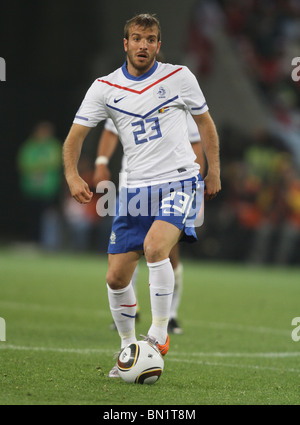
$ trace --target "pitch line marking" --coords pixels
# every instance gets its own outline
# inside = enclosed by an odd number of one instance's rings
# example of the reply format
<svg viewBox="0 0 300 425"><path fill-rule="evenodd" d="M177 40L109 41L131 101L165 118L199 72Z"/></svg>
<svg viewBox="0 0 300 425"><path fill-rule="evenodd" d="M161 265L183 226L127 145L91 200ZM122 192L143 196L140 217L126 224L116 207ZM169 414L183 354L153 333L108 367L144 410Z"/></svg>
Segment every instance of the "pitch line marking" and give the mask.
<svg viewBox="0 0 300 425"><path fill-rule="evenodd" d="M269 370L279 372L283 372L300 373L300 369L288 368L275 367L265 366L250 365L240 364L232 364L215 362L203 361L196 361L185 359L181 359L171 358L170 361L178 362L183 363L189 363L194 365L197 364L203 366L215 366L224 367L241 368L246 369L265 370Z"/></svg>
<svg viewBox="0 0 300 425"><path fill-rule="evenodd" d="M197 357L215 357L228 358L232 357L243 358L283 358L300 357L300 352L263 352L259 353L259 352L250 353L228 352L203 352L187 353L181 352L179 353L170 353L171 356L174 355Z"/></svg>
<svg viewBox="0 0 300 425"><path fill-rule="evenodd" d="M233 364L214 362L203 360L193 360L178 358L173 358L172 356L168 356L168 361L175 362L186 363L195 365L208 366L225 367L249 369L260 370L268 370L278 372L283 372L300 373L300 369L276 367L239 364ZM114 350L108 349L79 349L65 348L43 347L18 346L7 344L0 344L0 349L5 349L41 352L58 352L65 353L88 354L104 354L111 355ZM189 353L189 355L198 356L206 356L229 357L230 355L238 357L270 357L275 358L277 354L279 358L300 356L300 352L274 353L219 353L221 352L213 353L200 353ZM187 354L181 353L172 353L173 356L184 356Z"/></svg>
<svg viewBox="0 0 300 425"><path fill-rule="evenodd" d="M263 333L279 335L286 335L290 333L290 331L281 329L277 329L259 326L251 326L239 324L235 324L220 322L209 322L198 320L200 321L192 321L186 320L185 323L190 326L218 329L225 329L240 331L244 332L245 331L257 333Z"/></svg>
<svg viewBox="0 0 300 425"><path fill-rule="evenodd" d="M81 308L68 309L64 306L59 305L37 304L33 304L23 303L11 301L0 301L0 305L3 308L36 312L55 312L59 313L63 312L63 313L67 312L71 314L73 313L77 315L89 315L101 317L111 317L111 314L108 308L107 310L101 309L91 309L85 308L79 307Z"/></svg>
<svg viewBox="0 0 300 425"><path fill-rule="evenodd" d="M67 348L51 347L40 347L20 346L9 344L7 344L3 343L5 344L0 344L0 350L2 349L6 349L20 351L24 351L47 352L51 352L81 354L106 354L110 355L116 350L106 349L93 349L89 348L85 349Z"/></svg>
<svg viewBox="0 0 300 425"><path fill-rule="evenodd" d="M187 353L183 352L171 352L168 354L168 358L171 357L181 356L188 357L186 356L195 357L211 357L228 358L232 357L241 358L283 358L300 357L300 352L255 352L251 353L235 352L191 352ZM0 345L0 349L4 349L31 351L55 352L85 354L99 354L104 353L110 354L116 351L112 349L90 348L83 349L77 348L44 347L26 346L21 346L10 344L5 343ZM171 360L177 361L175 358ZM187 360L192 362L194 360Z"/></svg>
<svg viewBox="0 0 300 425"><path fill-rule="evenodd" d="M110 313L109 310L99 309L92 310L92 309L79 308L73 309L68 309L64 306L57 306L34 304L21 303L17 302L9 301L0 301L0 305L5 308L15 309L28 311L45 312L45 311L50 312L52 311L57 312L65 312L67 311L78 315L82 315L87 314L90 316L106 317L110 317ZM243 332L246 331L256 333L271 334L278 335L282 335L286 336L290 334L290 330L277 329L265 327L257 326L249 326L245 325L228 323L220 322L213 322L198 320L200 321L192 321L186 320L185 324L189 326L198 327L217 329L225 329L239 331Z"/></svg>

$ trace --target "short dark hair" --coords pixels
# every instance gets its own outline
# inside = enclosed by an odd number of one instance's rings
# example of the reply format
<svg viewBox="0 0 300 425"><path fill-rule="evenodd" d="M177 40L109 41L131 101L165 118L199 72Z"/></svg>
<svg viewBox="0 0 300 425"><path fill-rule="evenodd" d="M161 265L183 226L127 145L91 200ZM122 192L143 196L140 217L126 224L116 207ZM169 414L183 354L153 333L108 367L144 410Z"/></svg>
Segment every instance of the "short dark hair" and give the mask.
<svg viewBox="0 0 300 425"><path fill-rule="evenodd" d="M129 35L129 30L132 25L135 25L140 26L144 28L150 28L155 25L158 29L158 41L162 40L161 39L161 29L159 20L156 18L155 14L143 13L145 14L140 14L135 16L127 21L124 28L124 36L128 41Z"/></svg>

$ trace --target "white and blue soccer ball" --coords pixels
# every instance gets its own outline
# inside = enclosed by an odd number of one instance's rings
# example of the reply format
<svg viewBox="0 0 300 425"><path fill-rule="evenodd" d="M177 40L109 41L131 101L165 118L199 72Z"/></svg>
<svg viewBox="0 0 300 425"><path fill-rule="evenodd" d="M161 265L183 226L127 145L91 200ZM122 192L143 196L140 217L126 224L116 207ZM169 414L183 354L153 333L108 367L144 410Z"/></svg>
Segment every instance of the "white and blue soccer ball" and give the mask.
<svg viewBox="0 0 300 425"><path fill-rule="evenodd" d="M126 383L151 384L156 382L162 374L164 366L164 361L162 356L157 347L146 341L138 341L138 342L130 344L123 349L120 354L117 362L119 375Z"/></svg>

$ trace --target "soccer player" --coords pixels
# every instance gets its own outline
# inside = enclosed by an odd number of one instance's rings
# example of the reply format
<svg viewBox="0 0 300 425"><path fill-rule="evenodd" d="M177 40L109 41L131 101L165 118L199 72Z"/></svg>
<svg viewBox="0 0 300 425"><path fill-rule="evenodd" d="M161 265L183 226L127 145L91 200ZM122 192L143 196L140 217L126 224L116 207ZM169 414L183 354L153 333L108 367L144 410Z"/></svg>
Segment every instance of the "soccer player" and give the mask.
<svg viewBox="0 0 300 425"><path fill-rule="evenodd" d="M87 92L77 113L64 144L63 154L66 180L72 195L79 203L89 203L93 195L88 185L79 175L77 165L83 142L91 128L107 118L112 118L118 132L127 160L127 187L122 188L119 199L120 206L113 224L108 250L107 286L110 309L121 340L121 349L137 340L135 331L136 298L130 280L140 258L144 253L149 270L149 280L152 322L145 339L156 346L164 356L169 350L169 338L167 330L174 287L174 275L169 256L171 250L179 240L193 241L197 239L194 223L203 199L213 199L221 189L218 135L203 94L195 77L187 67L156 62L156 57L161 46L160 23L154 15L140 14L127 21L124 30L124 49L126 53L126 61L121 67L108 75L96 79ZM195 156L188 138L186 115L187 110L191 113L197 125L204 147L208 168L204 182L199 173L199 166L195 161ZM119 377L116 364L109 373L109 377ZM143 211L136 215L138 203Z"/></svg>
<svg viewBox="0 0 300 425"><path fill-rule="evenodd" d="M106 180L110 180L110 173L108 164L117 146L119 138L117 130L112 120L107 118L98 144L97 157L95 163L94 181L95 187L100 182ZM183 332L178 322L178 310L181 299L183 283L183 267L180 260L178 243L172 249L169 256L174 272L174 291L172 299L168 329L168 333L180 334ZM187 114L188 137L192 145L196 157L196 161L200 166L201 176L204 177L205 173L205 168L206 162L202 147L201 140L197 126L190 113ZM119 192L122 186L126 186L126 171L127 164L126 157L123 155L121 163L121 169L119 175ZM134 271L131 282L137 298L137 289L136 285L137 275L137 267ZM111 329L115 330L116 326L113 321ZM136 314L136 320L138 317L138 310Z"/></svg>

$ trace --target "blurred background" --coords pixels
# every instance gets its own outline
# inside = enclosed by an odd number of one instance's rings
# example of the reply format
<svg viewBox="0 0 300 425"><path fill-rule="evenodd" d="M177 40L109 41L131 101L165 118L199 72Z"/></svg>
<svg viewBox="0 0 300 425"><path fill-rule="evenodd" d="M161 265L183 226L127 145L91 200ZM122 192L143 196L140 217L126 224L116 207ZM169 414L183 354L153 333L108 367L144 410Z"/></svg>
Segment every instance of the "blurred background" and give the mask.
<svg viewBox="0 0 300 425"><path fill-rule="evenodd" d="M192 0L152 1L145 6L141 1L87 0L83 3L75 0L15 1L1 4L0 27L0 55L6 62L6 81L0 81L0 132L1 150L0 179L1 183L0 246L50 251L105 252L110 231L111 219L98 217L94 204L82 207L71 199L63 177L61 158L61 147L84 95L95 78L105 75L122 65L125 58L123 47L123 29L125 21L137 13L145 12L156 13L162 25L162 50L167 62L187 65L196 76L203 91L219 133L221 153L222 191L218 197L205 205L205 224L198 230L199 240L197 244L181 246L181 255L199 259L271 264L300 264L300 72L292 64L292 60L300 56L300 0ZM91 181L98 140L104 126L101 122L89 135L84 145L80 166L81 175ZM120 145L111 162L112 178L117 185L122 153Z"/></svg>

